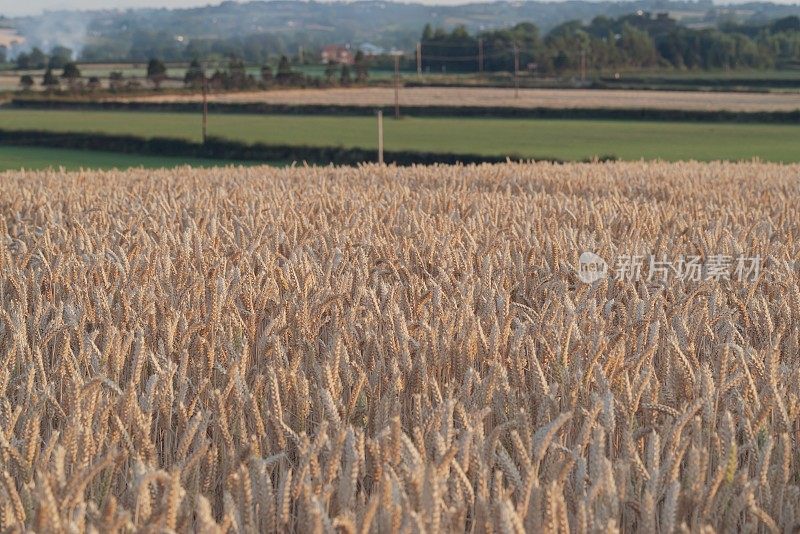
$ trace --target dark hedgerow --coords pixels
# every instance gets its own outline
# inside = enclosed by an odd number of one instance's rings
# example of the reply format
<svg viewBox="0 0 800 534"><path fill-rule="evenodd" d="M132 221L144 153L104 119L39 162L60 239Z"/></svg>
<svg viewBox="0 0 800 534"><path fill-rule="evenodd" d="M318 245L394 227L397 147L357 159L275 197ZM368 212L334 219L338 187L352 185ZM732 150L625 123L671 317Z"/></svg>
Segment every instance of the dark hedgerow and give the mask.
<svg viewBox="0 0 800 534"><path fill-rule="evenodd" d="M216 159L229 161L290 162L294 161L315 164L357 165L362 163L377 161L376 150L360 148L347 148L339 146L314 146L251 144L209 136L205 144L177 138L154 137L150 138L131 135L115 135L80 132L56 132L36 130L0 130L0 145L45 147L90 150L124 153ZM388 151L384 153L384 162L405 166L417 164L498 163L509 160L518 161L534 159L540 161L563 162L559 159L550 157L534 158L523 158L517 155L494 156L410 151ZM616 159L612 154L591 158L595 161L607 161Z"/></svg>
<svg viewBox="0 0 800 534"><path fill-rule="evenodd" d="M402 106L403 115L415 117L460 117L599 120L685 121L700 122L787 123L800 123L800 109L792 111L757 111L695 110L640 108L549 108L545 107L529 108L510 107L452 106ZM30 98L17 98L11 101L10 107L25 109L45 109L185 112L198 113L202 111L202 104L187 102L168 103L46 99L34 97ZM392 105L380 108L348 105L289 105L258 103L226 103L210 102L207 109L214 113L364 116L373 115L378 108L388 115L394 113Z"/></svg>

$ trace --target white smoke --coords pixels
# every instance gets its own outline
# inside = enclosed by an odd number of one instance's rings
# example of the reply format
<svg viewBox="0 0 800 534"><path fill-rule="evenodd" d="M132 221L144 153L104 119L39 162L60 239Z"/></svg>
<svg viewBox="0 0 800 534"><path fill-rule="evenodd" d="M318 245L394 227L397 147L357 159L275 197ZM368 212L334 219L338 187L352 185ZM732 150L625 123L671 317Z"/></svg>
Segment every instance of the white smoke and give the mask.
<svg viewBox="0 0 800 534"><path fill-rule="evenodd" d="M88 29L90 22L90 16L86 13L71 11L50 11L38 16L16 19L15 24L19 32L25 39L23 44L15 48L12 52L17 53L29 51L36 46L46 53L50 52L54 46L63 46L73 50L73 58L77 58L80 54L87 41Z"/></svg>

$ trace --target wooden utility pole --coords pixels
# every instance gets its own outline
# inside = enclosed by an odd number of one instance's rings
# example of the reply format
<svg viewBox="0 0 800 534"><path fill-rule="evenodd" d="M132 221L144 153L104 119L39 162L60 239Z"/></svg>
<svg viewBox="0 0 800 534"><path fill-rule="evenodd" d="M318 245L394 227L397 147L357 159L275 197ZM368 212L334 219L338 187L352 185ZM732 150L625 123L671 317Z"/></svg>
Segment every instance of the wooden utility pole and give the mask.
<svg viewBox="0 0 800 534"><path fill-rule="evenodd" d="M399 90L400 92L400 73L399 69L400 61L400 54L395 54L395 61L394 65L395 71L395 82L394 86L395 92L395 119L399 119L400 117Z"/></svg>
<svg viewBox="0 0 800 534"><path fill-rule="evenodd" d="M383 123L383 111L378 109L377 114L378 138L378 163L382 165L384 164L384 146Z"/></svg>
<svg viewBox="0 0 800 534"><path fill-rule="evenodd" d="M478 68L479 74L483 74L484 66L484 56L483 39L478 37Z"/></svg>
<svg viewBox="0 0 800 534"><path fill-rule="evenodd" d="M581 61L580 65L581 71L581 81L585 81L586 77L586 52L585 48L581 50Z"/></svg>
<svg viewBox="0 0 800 534"><path fill-rule="evenodd" d="M417 76L421 78L422 66L422 47L421 42L418 42L416 46L416 56Z"/></svg>
<svg viewBox="0 0 800 534"><path fill-rule="evenodd" d="M208 93L208 80L206 76L205 72L203 72L203 86L202 95L203 99L202 108L203 115L202 120L202 138L203 144L206 144L207 138L207 130L208 108L207 91Z"/></svg>
<svg viewBox="0 0 800 534"><path fill-rule="evenodd" d="M514 48L514 72L515 94L515 98L519 98L519 48L515 43Z"/></svg>
<svg viewBox="0 0 800 534"><path fill-rule="evenodd" d="M300 45L298 51L298 59L300 64L303 65L304 63L304 50L302 45Z"/></svg>

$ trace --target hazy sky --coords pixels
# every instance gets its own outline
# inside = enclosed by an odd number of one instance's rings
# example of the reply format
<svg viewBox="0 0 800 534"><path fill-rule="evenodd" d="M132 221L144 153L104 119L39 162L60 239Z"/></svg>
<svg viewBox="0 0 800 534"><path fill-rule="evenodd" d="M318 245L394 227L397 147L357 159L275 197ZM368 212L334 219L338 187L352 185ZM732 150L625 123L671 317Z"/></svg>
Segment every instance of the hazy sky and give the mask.
<svg viewBox="0 0 800 534"><path fill-rule="evenodd" d="M72 10L85 9L106 9L114 7L118 8L139 7L190 7L209 4L218 4L222 0L118 0L26 0L22 1L16 0L0 0L0 15L13 16L37 14L45 10L68 9Z"/></svg>
<svg viewBox="0 0 800 534"><path fill-rule="evenodd" d="M14 16L38 14L44 10L65 9L75 10L80 9L107 9L111 7L121 8L138 7L189 7L212 4L218 4L222 0L90 0L0 0L0 15ZM461 4L477 0L406 0L429 4ZM745 0L715 0L715 3L738 3ZM771 0L777 3L796 3L800 0Z"/></svg>

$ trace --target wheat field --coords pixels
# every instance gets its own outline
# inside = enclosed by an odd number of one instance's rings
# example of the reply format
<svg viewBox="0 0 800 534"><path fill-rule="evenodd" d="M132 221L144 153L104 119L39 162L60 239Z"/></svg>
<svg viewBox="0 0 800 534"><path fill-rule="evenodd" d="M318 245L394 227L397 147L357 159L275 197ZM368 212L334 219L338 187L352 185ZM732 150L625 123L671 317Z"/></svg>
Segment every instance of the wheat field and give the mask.
<svg viewBox="0 0 800 534"><path fill-rule="evenodd" d="M703 532L797 532L800 527L800 203L800 167L753 163L641 163L326 168L237 168L0 174L0 532ZM580 253L589 249L608 260L617 254L758 254L765 260L756 280L631 281L608 278L584 284L575 270Z"/></svg>
<svg viewBox="0 0 800 534"><path fill-rule="evenodd" d="M411 87L400 90L400 102L401 106L419 106L553 108L579 108L650 109L754 112L759 111L800 111L800 93L765 93L640 90L558 89L520 89L518 99L514 94L514 89L461 87L446 88L438 87ZM364 87L358 88L310 89L288 89L252 92L240 92L213 94L208 97L210 102L231 103L258 103L290 105L363 106L369 107L394 105L394 89L390 87ZM166 103L179 102L201 102L201 95L147 95L130 98L110 98L117 101Z"/></svg>

